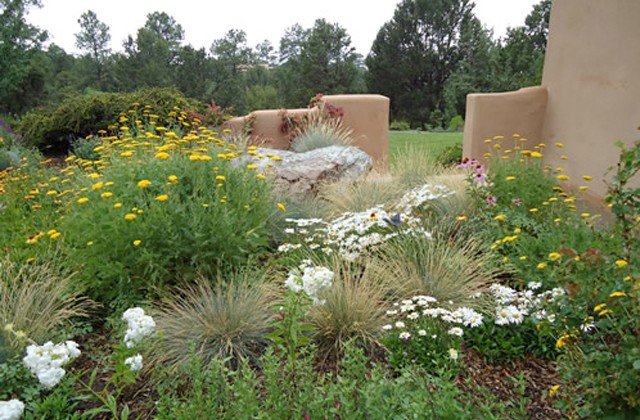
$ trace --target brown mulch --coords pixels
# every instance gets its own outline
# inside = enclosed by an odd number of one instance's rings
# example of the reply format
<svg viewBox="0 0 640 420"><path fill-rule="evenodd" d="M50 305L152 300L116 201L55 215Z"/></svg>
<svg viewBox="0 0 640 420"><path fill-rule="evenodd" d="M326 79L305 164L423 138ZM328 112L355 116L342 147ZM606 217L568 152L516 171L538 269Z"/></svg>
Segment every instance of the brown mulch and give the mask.
<svg viewBox="0 0 640 420"><path fill-rule="evenodd" d="M565 417L562 412L553 407L553 401L549 396L549 389L559 383L559 378L553 361L545 360L527 356L523 359L504 362L487 361L472 351L465 351L465 367L461 374L462 380L460 386L463 390L472 393L478 393L477 387L484 388L502 402L517 401L525 397L528 401L526 405L528 415L527 418L534 419L559 419ZM524 395L519 392L519 377L524 380Z"/></svg>

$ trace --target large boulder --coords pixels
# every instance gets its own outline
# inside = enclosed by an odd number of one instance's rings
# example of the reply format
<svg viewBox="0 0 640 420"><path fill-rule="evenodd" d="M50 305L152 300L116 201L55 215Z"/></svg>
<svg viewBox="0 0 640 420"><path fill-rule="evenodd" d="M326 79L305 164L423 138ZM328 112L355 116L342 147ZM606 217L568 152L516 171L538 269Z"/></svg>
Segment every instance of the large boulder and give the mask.
<svg viewBox="0 0 640 420"><path fill-rule="evenodd" d="M373 164L372 158L366 153L356 147L330 146L301 153L273 149L259 148L250 155L244 155L234 161L238 164L249 165L255 165L258 172L273 178L276 188L280 192L296 196L315 195L322 183L337 182L355 183L369 172Z"/></svg>

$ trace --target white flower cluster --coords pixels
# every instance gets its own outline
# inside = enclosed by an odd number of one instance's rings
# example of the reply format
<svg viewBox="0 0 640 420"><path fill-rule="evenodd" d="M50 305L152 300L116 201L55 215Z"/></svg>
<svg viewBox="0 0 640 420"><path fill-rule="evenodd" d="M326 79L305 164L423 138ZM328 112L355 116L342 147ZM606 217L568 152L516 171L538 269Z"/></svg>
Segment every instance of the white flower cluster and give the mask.
<svg viewBox="0 0 640 420"><path fill-rule="evenodd" d="M141 355L139 354L134 355L136 356L129 357L125 359L124 363L129 367L131 371L138 371L142 369L143 365L143 359Z"/></svg>
<svg viewBox="0 0 640 420"><path fill-rule="evenodd" d="M324 304L325 301L320 298L323 293L331 287L334 276L334 272L325 267L312 266L311 260L304 260L299 267L299 270L291 271L284 285L296 293L303 292L313 299L314 304Z"/></svg>
<svg viewBox="0 0 640 420"><path fill-rule="evenodd" d="M123 313L122 320L127 321L128 327L125 334L124 341L127 348L132 348L143 339L153 333L156 325L155 322L151 316L145 315L144 309L137 307L128 309Z"/></svg>
<svg viewBox="0 0 640 420"><path fill-rule="evenodd" d="M26 348L27 353L23 360L24 363L45 387L51 388L58 384L65 374L64 365L81 354L77 344L71 340L64 343L54 344L50 341L41 346L35 345L30 345Z"/></svg>
<svg viewBox="0 0 640 420"><path fill-rule="evenodd" d="M16 399L14 399L7 401L0 401L0 420L16 420L20 419L24 410L24 403Z"/></svg>
<svg viewBox="0 0 640 420"><path fill-rule="evenodd" d="M419 226L421 219L415 216L413 210L428 201L445 197L454 193L443 186L426 184L405 194L391 210L386 210L384 205L379 205L362 212L347 212L330 222L326 222L321 219L286 219L287 222L296 226L285 229L285 233L292 235L304 235L303 242L312 249L320 249L327 254L331 254L335 248L341 257L351 261L358 257L363 251L370 247L386 241L400 234L423 234L429 236L431 235ZM278 251L283 253L303 247L303 243L285 243L279 247ZM403 229L391 229L394 227Z"/></svg>
<svg viewBox="0 0 640 420"><path fill-rule="evenodd" d="M477 327L483 323L483 315L473 309L465 307L461 307L454 310L431 306L432 303L437 303L437 299L430 296L418 295L395 304L397 309L387 311L387 315L396 317L400 316L410 321L416 320L422 317L428 317L432 319L439 319L447 323L454 324L459 324L448 329L448 334L458 336L463 336L464 331L459 325L466 327L473 328ZM405 330L406 326L405 321L397 321L393 324L388 324L381 327L385 330L391 330L395 328L402 330L399 334L399 338L404 339L410 339L411 333ZM426 336L427 332L423 329L416 332L421 336Z"/></svg>
<svg viewBox="0 0 640 420"><path fill-rule="evenodd" d="M564 295L565 291L561 288L556 288L536 294L534 291L542 286L537 282L530 282L524 291L519 292L509 287L498 284L491 285L490 289L496 301L495 316L495 324L500 325L517 324L521 324L527 315L531 315L539 321L547 319L550 323L555 321L555 315L547 313L543 308L545 302L553 301Z"/></svg>

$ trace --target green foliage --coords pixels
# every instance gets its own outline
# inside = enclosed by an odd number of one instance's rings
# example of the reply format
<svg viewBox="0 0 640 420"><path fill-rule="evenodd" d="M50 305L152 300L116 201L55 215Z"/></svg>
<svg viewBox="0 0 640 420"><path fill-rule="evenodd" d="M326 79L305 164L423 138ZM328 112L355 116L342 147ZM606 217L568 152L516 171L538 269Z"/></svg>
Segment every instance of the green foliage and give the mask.
<svg viewBox="0 0 640 420"><path fill-rule="evenodd" d="M200 110L200 105L172 89L148 89L129 93L100 93L71 96L55 107L35 109L26 114L18 124L17 130L28 138L31 143L43 150L54 151L66 151L69 147L71 140L97 134L99 130L104 130L116 122L120 114L131 107L134 103L150 106L153 113L157 114L161 118L165 118L176 106L183 110Z"/></svg>
<svg viewBox="0 0 640 420"><path fill-rule="evenodd" d="M8 401L9 399L18 397L22 401L26 403L37 400L44 388L36 379L26 366L22 363L21 358L16 356L10 359L0 361L0 382L2 385L0 388L0 401Z"/></svg>
<svg viewBox="0 0 640 420"><path fill-rule="evenodd" d="M462 131L464 128L464 120L461 115L457 115L452 118L451 119L447 128L451 131Z"/></svg>
<svg viewBox="0 0 640 420"><path fill-rule="evenodd" d="M309 98L320 92L327 94L354 93L364 91L362 80L362 70L359 61L359 56L351 45L351 39L346 30L337 24L332 24L322 19L317 19L312 28L304 29L298 25L289 28L280 42L281 65L278 69L277 75L280 93L283 97L285 106L292 108L303 106Z"/></svg>
<svg viewBox="0 0 640 420"><path fill-rule="evenodd" d="M73 155L79 158L84 160L95 161L100 159L100 154L93 149L99 146L101 140L97 137L92 137L88 138L79 138L71 142L71 151Z"/></svg>
<svg viewBox="0 0 640 420"><path fill-rule="evenodd" d="M40 2L36 0L1 0L0 5L0 75L0 114L9 113L19 113L24 112L25 108L30 105L29 95L41 93L43 86L43 73L37 66L36 57L40 44L47 39L46 33L25 21L30 7L40 7Z"/></svg>
<svg viewBox="0 0 640 420"><path fill-rule="evenodd" d="M575 257L579 263L563 262L563 276L571 287L572 293L566 306L561 308L565 323L557 332L558 338L557 347L562 349L563 354L559 361L560 370L567 384L567 392L563 394L565 408L574 407L579 416L630 418L640 415L640 401L638 397L638 385L640 381L640 302L638 296L638 284L640 277L640 245L638 229L640 206L638 199L638 190L632 182L640 169L640 143L628 148L622 147L616 173L609 184L606 200L610 204L615 220L612 232L616 240L602 240L602 249L592 249Z"/></svg>
<svg viewBox="0 0 640 420"><path fill-rule="evenodd" d="M393 120L389 125L389 130L394 131L407 131L411 129L410 125L407 121L401 120Z"/></svg>
<svg viewBox="0 0 640 420"><path fill-rule="evenodd" d="M378 361L371 361L360 349L348 344L345 348L345 355L341 360L336 373L317 374L312 367L313 354L307 354L301 361L296 379L293 383L288 375L282 375L281 361L269 349L261 361L262 374L258 378L245 363L236 371L228 370L221 359L205 367L195 357L191 366L180 375L171 374L161 376L160 393L157 409L158 419L221 418L292 418L306 416L310 418L407 418L419 413L435 418L466 418L475 416L479 412L491 418L497 414L506 417L517 417L516 409L508 408L513 402L494 402L465 393L458 388L452 376L445 371L440 371L441 376L432 376L419 366L411 365L394 372L389 371Z"/></svg>
<svg viewBox="0 0 640 420"><path fill-rule="evenodd" d="M391 99L391 118L408 120L413 127L429 121L431 114L439 105L446 80L458 65L462 57L462 46L458 35L469 20L474 19L472 12L473 5L467 0L404 0L398 4L391 20L384 24L379 31L366 60L368 70L367 83L369 90L381 93Z"/></svg>
<svg viewBox="0 0 640 420"><path fill-rule="evenodd" d="M463 157L463 148L461 143L457 143L442 150L436 159L436 162L440 165L447 167L461 162Z"/></svg>

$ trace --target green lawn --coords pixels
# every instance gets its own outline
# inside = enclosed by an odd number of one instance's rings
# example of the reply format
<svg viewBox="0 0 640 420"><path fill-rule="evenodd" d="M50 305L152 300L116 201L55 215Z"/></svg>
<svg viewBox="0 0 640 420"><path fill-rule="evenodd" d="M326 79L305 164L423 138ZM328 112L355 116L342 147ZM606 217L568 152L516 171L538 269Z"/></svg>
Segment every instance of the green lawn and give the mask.
<svg viewBox="0 0 640 420"><path fill-rule="evenodd" d="M438 156L446 147L454 145L457 143L462 143L463 137L463 132L457 132L439 133L408 131L390 131L390 157L392 158L397 152L405 147L420 148L424 148L425 151L434 156Z"/></svg>

